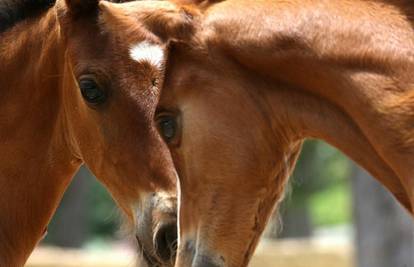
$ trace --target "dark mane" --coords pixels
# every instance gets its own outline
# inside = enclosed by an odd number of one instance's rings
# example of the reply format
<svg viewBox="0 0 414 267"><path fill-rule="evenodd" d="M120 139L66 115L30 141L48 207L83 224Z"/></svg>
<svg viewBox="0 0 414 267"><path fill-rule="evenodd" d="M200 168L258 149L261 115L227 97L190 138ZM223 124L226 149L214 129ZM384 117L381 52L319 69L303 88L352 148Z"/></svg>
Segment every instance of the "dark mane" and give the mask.
<svg viewBox="0 0 414 267"><path fill-rule="evenodd" d="M48 9L55 4L55 0L0 0L0 33L10 28L20 21L21 21L32 16L34 16Z"/></svg>

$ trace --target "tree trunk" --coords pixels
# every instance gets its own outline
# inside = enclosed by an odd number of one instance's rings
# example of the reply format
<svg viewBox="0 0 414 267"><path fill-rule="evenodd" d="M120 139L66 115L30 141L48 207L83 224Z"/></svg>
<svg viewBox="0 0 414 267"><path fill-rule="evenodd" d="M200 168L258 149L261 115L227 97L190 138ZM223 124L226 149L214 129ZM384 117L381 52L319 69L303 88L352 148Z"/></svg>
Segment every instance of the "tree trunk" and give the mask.
<svg viewBox="0 0 414 267"><path fill-rule="evenodd" d="M285 211L282 212L283 223L281 227L282 231L278 234L278 238L306 238L311 236L313 229L312 224L309 207L306 202L301 205L299 205L292 207L287 207Z"/></svg>
<svg viewBox="0 0 414 267"><path fill-rule="evenodd" d="M360 168L355 166L353 178L354 210L354 216L356 227L357 267L414 267L414 225L413 220L405 210L397 202L392 195L373 178Z"/></svg>
<svg viewBox="0 0 414 267"><path fill-rule="evenodd" d="M86 168L82 167L78 173L77 173L67 191L66 191L61 203L49 227L46 241L55 245L65 247L80 247L87 239L88 228L87 218L88 212L87 197L90 187L90 176L89 172Z"/></svg>

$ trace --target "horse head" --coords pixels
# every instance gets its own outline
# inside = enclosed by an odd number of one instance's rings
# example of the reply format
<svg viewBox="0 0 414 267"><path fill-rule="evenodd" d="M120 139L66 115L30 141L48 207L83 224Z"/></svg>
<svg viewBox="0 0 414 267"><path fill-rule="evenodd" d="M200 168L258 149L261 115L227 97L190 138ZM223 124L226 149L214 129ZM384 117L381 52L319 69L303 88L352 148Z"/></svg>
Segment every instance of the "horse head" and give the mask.
<svg viewBox="0 0 414 267"><path fill-rule="evenodd" d="M304 138L319 138L337 147L369 171L390 190L407 209L412 212L412 162L403 158L407 155L394 146L395 139L412 153L414 147L406 144L406 128L410 127L396 110L388 110L384 113L381 105L390 97L403 100L383 87L382 81L390 81L391 88L399 88L399 81L408 89L412 83L399 80L413 68L411 59L405 60L408 54L401 53L394 62L393 43L361 42L365 36L388 36L394 27L402 30L398 37L402 40L412 40L412 31L409 19L389 15L387 23L381 24L384 14L396 7L391 4L377 7L378 11L370 12L373 3L352 1L344 9L341 1L330 1L328 6L303 5L303 1L252 1L228 0L224 1L189 1L201 5L200 15L193 19L195 30L192 38L184 42L173 42L170 46L161 96L155 117L159 129L169 147L179 178L178 204L179 242L175 266L218 267L247 266L265 226L276 205L283 197L288 178L294 167ZM368 73L370 69L397 68L402 65L410 67L390 76L383 75L377 84ZM354 34L355 26L371 20L380 22L378 27L361 27L361 32ZM351 61L358 62L358 70L347 64ZM349 20L349 15L362 11L354 20ZM382 138L388 140L392 145L384 145ZM339 18L345 23L331 24ZM405 42L400 42L402 51ZM401 118L395 123L392 118ZM395 135L388 134L391 128Z"/></svg>
<svg viewBox="0 0 414 267"><path fill-rule="evenodd" d="M171 262L175 255L175 250L170 248L176 241L176 207L175 198L176 176L168 150L153 122L161 89L167 50L170 41L184 38L192 31L189 13L177 10L177 6L168 2L146 1L117 4L95 0L65 0L57 3L57 13L63 39L62 47L65 51L63 103L65 118L62 124L66 129L66 141L77 161L84 162L99 180L103 182L125 214L130 225L136 232L138 243L143 250L143 261L149 264Z"/></svg>

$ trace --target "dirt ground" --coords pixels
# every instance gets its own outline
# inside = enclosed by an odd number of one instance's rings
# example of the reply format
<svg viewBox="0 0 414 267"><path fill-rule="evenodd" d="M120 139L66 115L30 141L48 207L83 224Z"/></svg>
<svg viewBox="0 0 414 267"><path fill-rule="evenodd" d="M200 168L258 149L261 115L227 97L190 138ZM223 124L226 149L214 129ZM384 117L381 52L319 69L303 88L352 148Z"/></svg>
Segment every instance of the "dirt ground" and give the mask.
<svg viewBox="0 0 414 267"><path fill-rule="evenodd" d="M286 241L262 241L255 253L250 265L252 267L334 267L354 267L353 260L353 248L348 244L323 243L307 240L290 240Z"/></svg>
<svg viewBox="0 0 414 267"><path fill-rule="evenodd" d="M266 241L261 242L251 262L250 267L350 267L354 267L353 262L353 252L352 248L349 244L339 243L324 243L308 240L267 241ZM131 249L124 247L117 247L113 249L105 251L95 251L63 250L58 248L48 247L38 247L30 258L26 267L126 267L135 267L134 262L134 254Z"/></svg>

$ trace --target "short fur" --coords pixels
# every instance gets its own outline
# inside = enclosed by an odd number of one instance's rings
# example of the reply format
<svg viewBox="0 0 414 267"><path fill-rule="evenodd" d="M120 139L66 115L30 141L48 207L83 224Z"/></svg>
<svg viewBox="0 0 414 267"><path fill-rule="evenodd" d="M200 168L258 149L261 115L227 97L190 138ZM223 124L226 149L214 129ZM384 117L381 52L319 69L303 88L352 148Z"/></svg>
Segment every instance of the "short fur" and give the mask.
<svg viewBox="0 0 414 267"><path fill-rule="evenodd" d="M141 23L137 22L138 11L142 14L151 14L154 21L159 14L151 11L172 10L176 5L162 1L135 2L120 4L114 4L103 1L99 3L99 13L97 18L83 12L77 13L78 0L57 0L55 6L16 26L16 22L47 8L38 2L18 1L1 2L1 26L7 24L10 30L3 32L0 37L0 222L0 266L15 267L23 266L30 253L42 237L45 229L72 177L81 164L85 164L109 190L132 226L137 222L135 214L140 212L141 203L153 194L142 194L156 191L176 190L176 178L168 151L152 122L160 90L155 80L161 79L160 70L132 59L129 52L132 45L146 41L166 47L168 42L149 32L147 28L157 28L143 15ZM92 104L83 98L78 83L84 77L94 79L107 96L107 100L99 105ZM176 29L186 22L182 15L175 12L169 16L169 23L157 26ZM37 7L32 11L28 7Z"/></svg>
<svg viewBox="0 0 414 267"><path fill-rule="evenodd" d="M169 52L162 92L158 109L165 113L179 114L177 136L170 141L170 148L180 182L179 231L179 243L175 267L202 266L206 262L214 262L211 266L242 267L247 266L274 206L281 199L289 175L295 164L302 142L306 138L322 139L341 150L368 171L383 184L410 213L414 216L414 78L414 21L411 2L400 0L259 0L194 1L182 0L184 4L200 4L202 16L193 18L200 23L192 39L187 42L173 43Z"/></svg>

